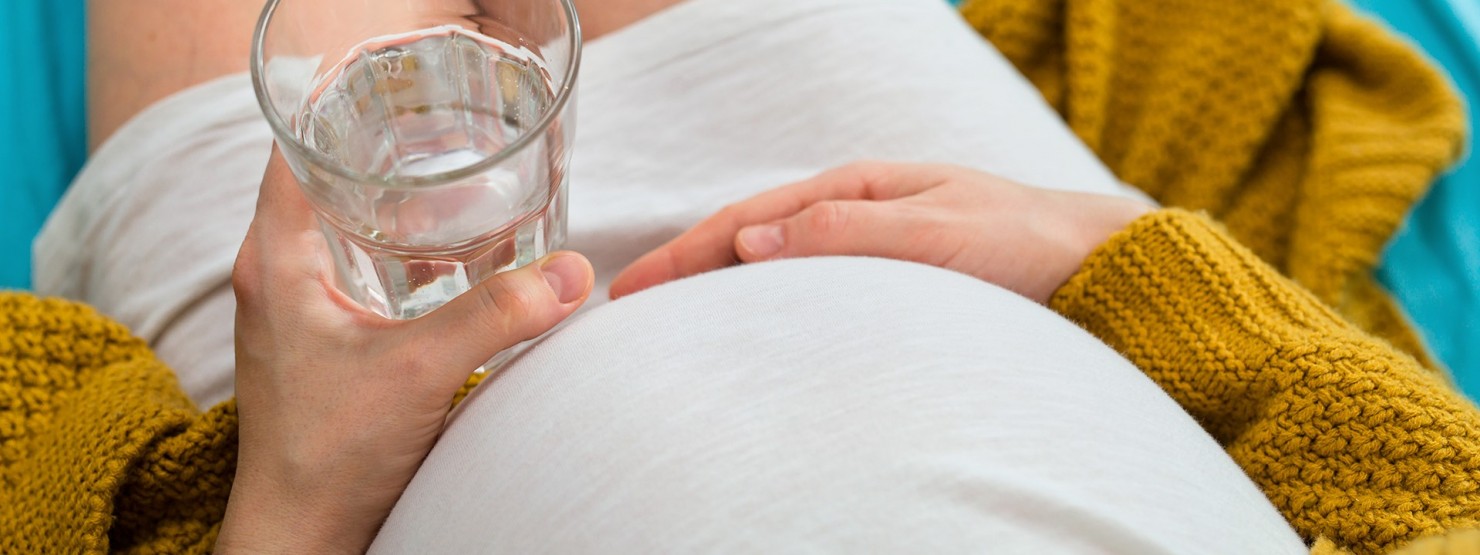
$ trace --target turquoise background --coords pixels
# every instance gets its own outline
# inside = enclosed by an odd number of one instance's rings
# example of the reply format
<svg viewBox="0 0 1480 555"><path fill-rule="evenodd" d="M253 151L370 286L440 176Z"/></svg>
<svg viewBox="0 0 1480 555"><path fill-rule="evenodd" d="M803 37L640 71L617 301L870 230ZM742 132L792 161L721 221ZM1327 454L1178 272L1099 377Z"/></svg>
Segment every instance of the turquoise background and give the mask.
<svg viewBox="0 0 1480 555"><path fill-rule="evenodd" d="M85 3L81 0L0 0L0 46L10 55L0 67L0 168L6 168L0 183L0 288L27 288L30 284L30 243L49 212L85 159ZM1432 348L1454 371L1461 387L1473 397L1480 397L1480 319L1474 316L1480 313L1480 164L1468 162L1443 179L1419 206L1386 253L1378 274L1415 320ZM1480 100L1480 0L1351 0L1354 4L1382 18L1402 34L1408 35L1448 71L1467 98ZM1480 117L1471 111L1472 128L1480 128Z"/></svg>
<svg viewBox="0 0 1480 555"><path fill-rule="evenodd" d="M0 64L0 169L0 260L0 288L27 288L30 283L30 243L50 211L86 158L85 113L85 3L81 0L0 0L0 48L9 55Z"/></svg>
<svg viewBox="0 0 1480 555"><path fill-rule="evenodd" d="M1480 164L1470 155L1468 160L1439 182L1418 206L1385 254L1377 276L1395 294L1441 360L1450 366L1461 388L1473 398L1480 399ZM1480 0L1354 0L1355 4L1385 18L1397 31L1410 37L1446 69L1471 103L1471 130L1480 129L1480 116L1472 107L1480 95Z"/></svg>

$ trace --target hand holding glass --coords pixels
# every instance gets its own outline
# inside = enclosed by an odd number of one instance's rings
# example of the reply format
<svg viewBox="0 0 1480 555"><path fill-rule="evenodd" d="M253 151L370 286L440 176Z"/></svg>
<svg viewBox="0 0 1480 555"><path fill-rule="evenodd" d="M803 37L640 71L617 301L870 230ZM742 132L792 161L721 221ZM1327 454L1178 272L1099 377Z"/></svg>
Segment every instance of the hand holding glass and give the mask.
<svg viewBox="0 0 1480 555"><path fill-rule="evenodd" d="M565 238L567 173L574 124L574 89L580 51L579 30L571 0L426 0L270 0L253 39L252 73L257 95L286 160L318 215L335 260L339 288L366 307L388 318L414 318L430 311L497 272L518 267L561 247Z"/></svg>

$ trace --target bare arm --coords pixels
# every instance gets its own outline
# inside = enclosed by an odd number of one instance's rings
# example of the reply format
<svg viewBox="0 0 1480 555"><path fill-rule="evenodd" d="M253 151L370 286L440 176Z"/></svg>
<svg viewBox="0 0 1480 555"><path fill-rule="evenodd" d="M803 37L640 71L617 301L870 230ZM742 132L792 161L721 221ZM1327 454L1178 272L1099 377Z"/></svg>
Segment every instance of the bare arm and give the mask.
<svg viewBox="0 0 1480 555"><path fill-rule="evenodd" d="M190 86L221 76L246 70L252 31L265 0L150 0L146 2L119 0L88 0L88 79L89 149L95 149L129 119L152 103Z"/></svg>
<svg viewBox="0 0 1480 555"><path fill-rule="evenodd" d="M129 119L153 103L185 88L225 75L247 70L252 33L266 0L88 0L88 76L89 150L94 150ZM609 33L675 4L681 0L575 0L587 40Z"/></svg>

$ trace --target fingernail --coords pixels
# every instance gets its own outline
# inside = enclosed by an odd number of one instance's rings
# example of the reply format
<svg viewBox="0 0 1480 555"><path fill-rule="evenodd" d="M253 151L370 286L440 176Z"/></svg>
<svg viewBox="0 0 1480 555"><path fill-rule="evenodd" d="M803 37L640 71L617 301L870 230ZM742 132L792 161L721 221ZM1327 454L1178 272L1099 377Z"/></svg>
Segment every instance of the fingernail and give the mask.
<svg viewBox="0 0 1480 555"><path fill-rule="evenodd" d="M549 259L542 263L539 268L551 290L555 293L561 304L568 304L577 300L583 292L583 286L585 279L585 265L573 255L567 254L562 254Z"/></svg>
<svg viewBox="0 0 1480 555"><path fill-rule="evenodd" d="M743 228L739 233L739 240L742 247L753 255L760 258L768 258L780 252L784 244L784 240L781 225L760 225Z"/></svg>

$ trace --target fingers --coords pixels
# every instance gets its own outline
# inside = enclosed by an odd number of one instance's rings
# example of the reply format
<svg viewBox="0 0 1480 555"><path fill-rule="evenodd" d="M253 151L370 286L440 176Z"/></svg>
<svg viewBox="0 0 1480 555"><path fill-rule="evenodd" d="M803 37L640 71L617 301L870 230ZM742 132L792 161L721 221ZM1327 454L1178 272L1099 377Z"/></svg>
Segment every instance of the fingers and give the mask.
<svg viewBox="0 0 1480 555"><path fill-rule="evenodd" d="M619 298L665 282L732 265L739 260L734 248L736 233L743 227L786 218L822 201L861 200L883 201L914 195L946 181L948 170L940 166L866 162L853 164L825 172L813 178L767 192L726 208L668 243L638 259L614 279L610 289L612 298Z"/></svg>
<svg viewBox="0 0 1480 555"><path fill-rule="evenodd" d="M916 228L907 223L896 204L865 201L825 201L813 205L790 217L777 221L742 228L734 237L734 249L741 261L749 263L776 259L815 256L866 256L908 259Z"/></svg>
<svg viewBox="0 0 1480 555"><path fill-rule="evenodd" d="M498 274L484 281L421 319L408 322L417 332L410 340L426 346L428 355L437 359L433 365L454 388L467 378L468 373L503 350L544 333L575 311L588 297L594 281L593 269L583 256L572 252L559 252L519 269Z"/></svg>

